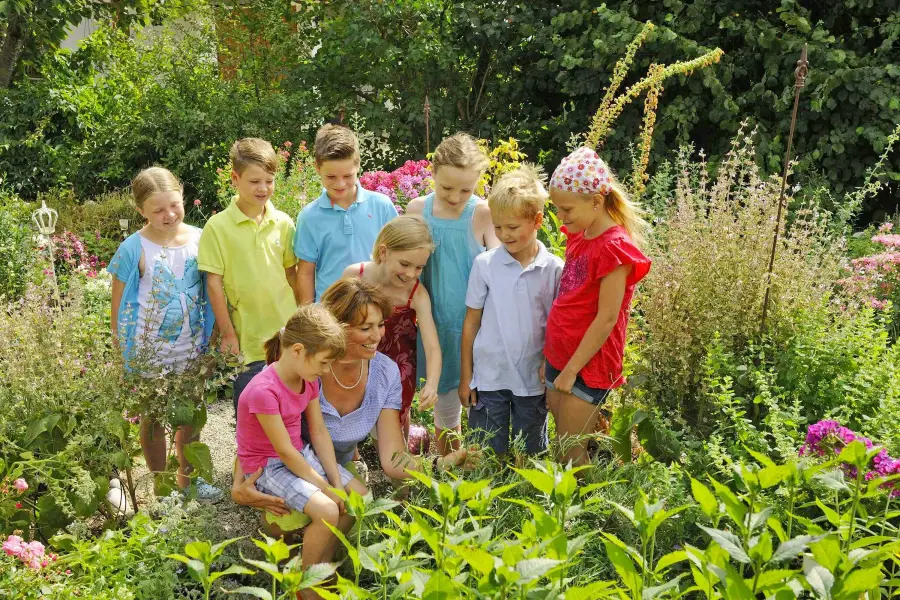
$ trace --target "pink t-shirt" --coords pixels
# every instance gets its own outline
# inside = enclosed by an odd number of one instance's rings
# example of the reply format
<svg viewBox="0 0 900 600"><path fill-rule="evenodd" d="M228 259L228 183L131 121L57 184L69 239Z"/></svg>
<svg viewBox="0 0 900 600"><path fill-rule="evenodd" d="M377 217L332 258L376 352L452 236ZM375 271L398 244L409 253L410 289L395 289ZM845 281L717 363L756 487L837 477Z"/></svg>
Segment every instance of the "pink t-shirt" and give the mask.
<svg viewBox="0 0 900 600"><path fill-rule="evenodd" d="M255 415L260 414L280 414L294 447L300 450L304 447L301 435L301 415L311 399L317 398L319 393L319 384L306 382L302 393L291 391L279 378L273 363L254 377L240 395L238 406L236 431L238 459L245 474L250 474L260 467L265 466L269 458L279 458L276 451Z"/></svg>

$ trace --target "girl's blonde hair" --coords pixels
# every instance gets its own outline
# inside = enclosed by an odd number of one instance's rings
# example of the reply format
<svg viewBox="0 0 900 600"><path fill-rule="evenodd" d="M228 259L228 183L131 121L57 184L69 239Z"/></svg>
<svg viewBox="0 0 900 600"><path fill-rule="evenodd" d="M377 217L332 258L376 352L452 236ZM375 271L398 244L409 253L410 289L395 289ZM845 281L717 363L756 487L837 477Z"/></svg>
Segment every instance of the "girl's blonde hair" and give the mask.
<svg viewBox="0 0 900 600"><path fill-rule="evenodd" d="M131 184L131 187L135 205L139 208L143 208L145 201L151 196L158 193L173 192L183 193L183 185L174 174L167 169L155 166L143 170L136 175Z"/></svg>
<svg viewBox="0 0 900 600"><path fill-rule="evenodd" d="M380 250L383 245L389 251L407 251L428 248L429 252L433 251L435 247L429 226L423 217L419 215L402 215L391 220L383 226L376 239L373 248L372 258L375 263L381 263Z"/></svg>
<svg viewBox="0 0 900 600"><path fill-rule="evenodd" d="M390 316L393 310L393 303L383 292L373 285L358 278L339 280L326 289L320 300L323 307L327 308L336 319L347 326L357 326L367 319L369 306L374 306L381 310L383 318Z"/></svg>
<svg viewBox="0 0 900 600"><path fill-rule="evenodd" d="M604 205L611 218L617 223L624 227L632 241L638 246L643 246L650 225L643 217L643 211L638 204L633 201L623 187L615 178L610 177L610 192L604 196Z"/></svg>
<svg viewBox="0 0 900 600"><path fill-rule="evenodd" d="M461 169L472 169L483 173L490 164L490 160L485 152L473 137L466 133L460 132L443 140L436 148L432 158L432 167L434 174L442 166L451 166Z"/></svg>
<svg viewBox="0 0 900 600"><path fill-rule="evenodd" d="M298 308L282 329L274 334L264 345L267 364L271 364L280 358L284 349L301 343L308 354L314 355L324 351L334 360L340 359L345 354L347 346L345 330L331 312L321 305L313 304L308 304Z"/></svg>
<svg viewBox="0 0 900 600"><path fill-rule="evenodd" d="M498 215L512 215L529 220L533 220L544 211L544 207L549 195L544 185L545 175L539 167L529 164L524 164L514 170L503 174L497 181L491 189L488 198L489 207L492 213Z"/></svg>

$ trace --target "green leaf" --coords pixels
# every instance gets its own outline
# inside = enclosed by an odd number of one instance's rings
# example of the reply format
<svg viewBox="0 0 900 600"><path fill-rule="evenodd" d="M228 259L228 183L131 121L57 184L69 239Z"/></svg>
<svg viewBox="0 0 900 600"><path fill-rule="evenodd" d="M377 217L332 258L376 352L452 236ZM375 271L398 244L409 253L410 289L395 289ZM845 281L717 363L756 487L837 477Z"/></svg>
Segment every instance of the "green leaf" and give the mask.
<svg viewBox="0 0 900 600"><path fill-rule="evenodd" d="M767 489L783 482L790 474L790 468L786 465L779 465L777 466L769 466L762 469L757 473L760 485L763 489Z"/></svg>
<svg viewBox="0 0 900 600"><path fill-rule="evenodd" d="M203 561L208 563L212 561L212 557L211 546L209 542L196 540L188 543L185 547L185 554L192 558Z"/></svg>
<svg viewBox="0 0 900 600"><path fill-rule="evenodd" d="M682 550L671 552L661 557L656 564L654 570L657 574L661 574L668 568L673 565L688 559L688 555L686 551Z"/></svg>
<svg viewBox="0 0 900 600"><path fill-rule="evenodd" d="M566 600L599 600L605 598L617 598L621 597L615 586L615 582L605 581L598 581L583 587L571 587L566 590L565 595Z"/></svg>
<svg viewBox="0 0 900 600"><path fill-rule="evenodd" d="M735 535L729 532L697 525L706 533L735 560L745 564L750 562L750 558L742 547L740 539Z"/></svg>
<svg viewBox="0 0 900 600"><path fill-rule="evenodd" d="M691 478L691 486L693 497L700 507L703 513L711 520L718 511L718 502L708 487L698 480Z"/></svg>
<svg viewBox="0 0 900 600"><path fill-rule="evenodd" d="M267 590L257 587L242 586L232 590L228 590L224 588L220 588L224 592L230 594L245 594L265 600L273 600L271 593Z"/></svg>
<svg viewBox="0 0 900 600"><path fill-rule="evenodd" d="M323 521L328 527L343 544L347 550L348 555L353 563L355 571L358 571L360 567L359 553L355 545L349 541L341 530L326 521Z"/></svg>
<svg viewBox="0 0 900 600"><path fill-rule="evenodd" d="M540 578L565 561L546 558L534 558L522 560L516 564L515 568L521 576L521 582L527 583Z"/></svg>
<svg viewBox="0 0 900 600"><path fill-rule="evenodd" d="M797 571L786 569L775 569L771 570L766 570L760 573L757 583L757 589L764 592L770 588L780 586L794 579Z"/></svg>
<svg viewBox="0 0 900 600"><path fill-rule="evenodd" d="M641 579L631 559L625 551L615 544L608 540L603 540L607 555L623 583L629 590L634 598L638 596L641 584Z"/></svg>
<svg viewBox="0 0 900 600"><path fill-rule="evenodd" d="M310 517L302 512L293 510L286 515L280 516L275 515L267 511L265 517L267 523L277 526L281 531L290 532L300 529L308 525L311 521Z"/></svg>
<svg viewBox="0 0 900 600"><path fill-rule="evenodd" d="M726 511L734 522L739 525L744 523L747 510L734 493L727 487L714 480L710 480L716 494L726 507Z"/></svg>
<svg viewBox="0 0 900 600"><path fill-rule="evenodd" d="M210 574L209 579L210 583L214 582L218 579L224 576L240 574L241 575L253 575L255 572L240 565L232 565L222 571L214 572Z"/></svg>
<svg viewBox="0 0 900 600"><path fill-rule="evenodd" d="M513 468L513 470L534 486L536 489L549 496L552 495L555 488L555 482L553 477L546 473L533 469L525 469Z"/></svg>
<svg viewBox="0 0 900 600"><path fill-rule="evenodd" d="M494 556L480 548L474 547L450 546L458 554L475 570L482 574L490 573L494 569L495 563Z"/></svg>
<svg viewBox="0 0 900 600"><path fill-rule="evenodd" d="M438 570L433 572L425 586L422 596L422 600L452 600L458 597L453 582L447 574L442 570Z"/></svg>
<svg viewBox="0 0 900 600"><path fill-rule="evenodd" d="M843 579L840 589L841 594L857 594L871 590L877 587L884 578L881 565L866 569L858 569L853 571Z"/></svg>
<svg viewBox="0 0 900 600"><path fill-rule="evenodd" d="M840 543L835 535L829 535L818 541L810 544L810 548L815 562L831 572L835 572L841 561L841 552Z"/></svg>
<svg viewBox="0 0 900 600"><path fill-rule="evenodd" d="M771 558L771 562L776 563L793 558L805 550L809 544L820 540L825 536L801 535L780 544Z"/></svg>
<svg viewBox="0 0 900 600"><path fill-rule="evenodd" d="M863 469L866 465L867 448L861 440L855 440L843 448L838 456L838 460Z"/></svg>
<svg viewBox="0 0 900 600"><path fill-rule="evenodd" d="M251 559L241 556L242 560L251 565L256 567L262 571L267 573L275 579L281 582L282 575L278 565L266 561Z"/></svg>
<svg viewBox="0 0 900 600"><path fill-rule="evenodd" d="M184 452L187 459L194 468L196 473L208 481L212 481L214 478L213 464L209 447L205 444L201 442L193 442L184 446Z"/></svg>
<svg viewBox="0 0 900 600"><path fill-rule="evenodd" d="M642 589L642 600L650 600L662 596L663 593L678 586L681 579L687 574L683 573L663 584Z"/></svg>
<svg viewBox="0 0 900 600"><path fill-rule="evenodd" d="M803 567L805 577L808 583L817 596L823 600L831 600L832 597L831 592L835 579L832 573L826 568L814 560L805 557ZM835 559L839 560L839 554Z"/></svg>
<svg viewBox="0 0 900 600"><path fill-rule="evenodd" d="M317 563L312 565L303 572L303 577L301 585L301 589L316 586L330 577L336 572L337 565L333 563Z"/></svg>

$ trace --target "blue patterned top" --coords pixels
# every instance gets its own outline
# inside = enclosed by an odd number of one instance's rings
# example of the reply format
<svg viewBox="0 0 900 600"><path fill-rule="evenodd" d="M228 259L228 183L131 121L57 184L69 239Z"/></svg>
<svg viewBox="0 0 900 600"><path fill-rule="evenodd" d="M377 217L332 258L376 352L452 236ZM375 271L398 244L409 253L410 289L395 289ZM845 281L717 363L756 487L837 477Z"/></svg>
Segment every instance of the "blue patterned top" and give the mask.
<svg viewBox="0 0 900 600"><path fill-rule="evenodd" d="M402 389L399 369L395 362L382 353L376 353L369 366L369 372L362 403L359 408L342 417L339 413L326 399L322 385L319 396L323 418L332 439L338 464L345 464L351 460L358 443L362 442L374 428L383 409L401 410Z"/></svg>

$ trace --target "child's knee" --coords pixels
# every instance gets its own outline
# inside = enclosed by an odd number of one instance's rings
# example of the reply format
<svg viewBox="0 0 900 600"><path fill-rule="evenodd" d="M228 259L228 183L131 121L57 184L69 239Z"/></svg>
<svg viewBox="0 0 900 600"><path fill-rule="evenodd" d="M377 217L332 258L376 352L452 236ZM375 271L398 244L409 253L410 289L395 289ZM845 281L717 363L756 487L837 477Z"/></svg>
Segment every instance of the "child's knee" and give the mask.
<svg viewBox="0 0 900 600"><path fill-rule="evenodd" d="M340 512L337 504L321 492L317 492L314 497L310 499L305 511L310 518L315 521L319 520L337 527L340 516ZM317 499L316 496L322 496Z"/></svg>
<svg viewBox="0 0 900 600"><path fill-rule="evenodd" d="M362 496L366 496L369 492L368 488L361 482L356 479L352 479L347 485L345 489L348 493L353 491Z"/></svg>

